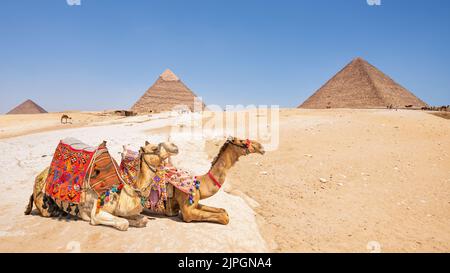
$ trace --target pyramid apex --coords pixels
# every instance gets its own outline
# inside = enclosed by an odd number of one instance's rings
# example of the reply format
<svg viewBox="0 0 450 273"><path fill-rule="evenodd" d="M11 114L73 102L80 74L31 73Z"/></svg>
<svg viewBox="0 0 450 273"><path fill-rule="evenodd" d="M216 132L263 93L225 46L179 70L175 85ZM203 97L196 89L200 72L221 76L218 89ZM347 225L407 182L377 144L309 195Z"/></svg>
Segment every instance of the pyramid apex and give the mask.
<svg viewBox="0 0 450 273"><path fill-rule="evenodd" d="M368 62L366 60L361 57L357 57L353 59L352 62Z"/></svg>
<svg viewBox="0 0 450 273"><path fill-rule="evenodd" d="M179 79L170 69L166 69L160 76L161 79L165 81L178 81Z"/></svg>

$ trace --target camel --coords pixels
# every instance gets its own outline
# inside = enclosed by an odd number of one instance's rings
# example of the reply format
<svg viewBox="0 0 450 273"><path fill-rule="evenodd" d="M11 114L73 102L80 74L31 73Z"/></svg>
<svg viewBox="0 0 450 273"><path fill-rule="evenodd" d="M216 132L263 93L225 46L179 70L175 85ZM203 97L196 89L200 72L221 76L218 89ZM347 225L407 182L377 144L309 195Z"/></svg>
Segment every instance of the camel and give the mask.
<svg viewBox="0 0 450 273"><path fill-rule="evenodd" d="M218 154L212 162L211 167L207 173L196 178L200 183L198 189L195 189L192 201L189 200L189 195L178 189L173 186L173 197L168 197L166 204L165 216L177 216L180 210L184 222L203 221L217 223L225 225L229 223L229 216L225 209L212 207L200 204L199 201L212 196L217 193L225 181L228 170L233 167L240 157L253 153L258 153L262 155L265 153L263 146L256 141L244 140L233 137L234 138L228 138L221 148ZM143 213L149 214L148 210Z"/></svg>
<svg viewBox="0 0 450 273"><path fill-rule="evenodd" d="M64 113L61 117L61 124L67 124L68 122L69 119L71 124L72 122L72 118L65 114Z"/></svg>
<svg viewBox="0 0 450 273"><path fill-rule="evenodd" d="M109 201L104 203L103 207L98 207L97 204L99 197L95 191L89 186L81 193L80 203L75 214L80 216L82 220L89 221L91 225L102 225L111 226L119 230L126 231L129 226L140 227L145 227L148 219L140 214L143 209L143 201L149 194L149 185L151 180L154 176L157 168L169 157L178 153L178 148L175 144L168 142L164 142L157 145L150 144L146 141L145 146L140 148L139 154L140 160L140 171L137 178L134 187L118 181L116 182L122 186L118 192L112 191L109 197ZM45 183L49 170L49 166L36 177L33 193L30 197L28 206L25 211L26 216L31 213L33 206L33 201L42 216L46 217L61 216L60 214L75 213L62 204L58 204L52 199L44 194ZM101 174L101 168L97 168L94 164L93 171L89 174L91 178L95 175Z"/></svg>

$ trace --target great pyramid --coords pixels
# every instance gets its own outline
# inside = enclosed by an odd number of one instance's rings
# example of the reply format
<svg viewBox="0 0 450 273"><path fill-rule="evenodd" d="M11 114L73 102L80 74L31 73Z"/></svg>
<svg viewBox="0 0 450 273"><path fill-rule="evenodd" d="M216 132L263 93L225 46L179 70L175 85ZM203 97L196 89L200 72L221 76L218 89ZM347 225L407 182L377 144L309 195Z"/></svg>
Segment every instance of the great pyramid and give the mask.
<svg viewBox="0 0 450 273"><path fill-rule="evenodd" d="M32 100L28 99L7 113L8 114L35 114L46 113L48 112L41 107L34 102Z"/></svg>
<svg viewBox="0 0 450 273"><path fill-rule="evenodd" d="M346 66L303 103L298 108L324 109L325 108L385 108L391 105L396 108L418 108L427 106L427 104L372 65L361 58L356 58Z"/></svg>
<svg viewBox="0 0 450 273"><path fill-rule="evenodd" d="M205 106L202 102L200 106L201 109L195 109L194 104L196 96L170 69L166 69L159 77L156 81L144 94L132 107L131 110L136 113L145 113L156 112L171 111L177 106L183 106L180 108L187 108L191 111L198 110L202 110Z"/></svg>

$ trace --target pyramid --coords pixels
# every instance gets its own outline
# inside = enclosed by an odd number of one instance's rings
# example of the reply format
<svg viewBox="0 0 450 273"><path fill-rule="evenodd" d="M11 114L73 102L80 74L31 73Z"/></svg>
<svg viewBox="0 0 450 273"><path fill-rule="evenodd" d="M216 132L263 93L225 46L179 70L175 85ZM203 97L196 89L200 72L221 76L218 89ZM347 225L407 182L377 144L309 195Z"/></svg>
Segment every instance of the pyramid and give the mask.
<svg viewBox="0 0 450 273"><path fill-rule="evenodd" d="M174 107L181 106L185 108L187 107L190 111L194 111L194 104L196 96L170 69L166 69L159 77L156 81L144 94L132 107L131 110L136 113L146 113L155 112L172 111ZM203 102L200 107L205 108Z"/></svg>
<svg viewBox="0 0 450 273"><path fill-rule="evenodd" d="M34 102L32 100L28 99L7 113L8 114L35 114L46 113L48 112Z"/></svg>
<svg viewBox="0 0 450 273"><path fill-rule="evenodd" d="M372 65L361 58L356 58L346 66L310 97L305 102L298 107L301 108L321 109L326 108L385 108L391 105L396 108L418 108L427 106L427 104Z"/></svg>

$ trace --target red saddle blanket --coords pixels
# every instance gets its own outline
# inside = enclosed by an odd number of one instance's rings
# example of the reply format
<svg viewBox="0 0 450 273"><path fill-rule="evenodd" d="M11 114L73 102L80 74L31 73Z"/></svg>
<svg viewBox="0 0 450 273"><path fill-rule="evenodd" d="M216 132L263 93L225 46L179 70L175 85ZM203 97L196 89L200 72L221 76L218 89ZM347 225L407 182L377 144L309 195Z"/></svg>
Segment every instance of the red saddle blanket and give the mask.
<svg viewBox="0 0 450 273"><path fill-rule="evenodd" d="M50 167L46 183L45 193L55 200L78 204L80 201L81 192L83 187L84 180L96 150L89 147L80 147L80 149L74 148L76 145L71 146L63 141L60 141L55 151Z"/></svg>

